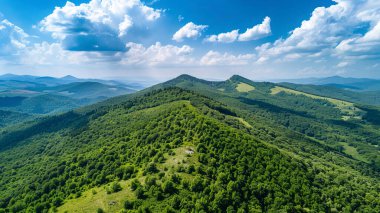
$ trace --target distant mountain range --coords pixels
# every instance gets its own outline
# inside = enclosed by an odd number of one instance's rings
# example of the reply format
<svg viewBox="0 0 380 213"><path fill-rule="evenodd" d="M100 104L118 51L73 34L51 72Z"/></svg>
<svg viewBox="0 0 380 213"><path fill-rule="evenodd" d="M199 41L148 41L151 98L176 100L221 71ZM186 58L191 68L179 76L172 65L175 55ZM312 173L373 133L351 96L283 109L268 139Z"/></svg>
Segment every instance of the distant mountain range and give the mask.
<svg viewBox="0 0 380 213"><path fill-rule="evenodd" d="M42 76L22 75L6 74L0 76L0 82L3 83L8 81L13 82L27 82L36 85L54 86L71 83L86 82L96 82L107 85L114 86L120 86L133 90L139 90L145 87L141 85L136 83L130 83L126 84L118 81L112 80L90 79L85 79L77 78L73 76L69 75L60 78L56 78L48 76Z"/></svg>
<svg viewBox="0 0 380 213"><path fill-rule="evenodd" d="M90 104L116 96L132 93L142 89L142 85L134 84L129 85L116 81L111 81L95 79L80 79L69 75L61 78L32 76L30 75L21 75L5 74L0 77L0 108L1 112L0 121L0 127L9 124L18 123L15 121L23 121L41 115L67 111L85 105Z"/></svg>
<svg viewBox="0 0 380 213"><path fill-rule="evenodd" d="M376 91L380 90L380 79L358 78L347 78L339 76L331 76L333 77L319 78L313 78L299 79L277 80L274 82L284 82L300 84L305 84L322 85L334 87L348 90L361 91Z"/></svg>
<svg viewBox="0 0 380 213"><path fill-rule="evenodd" d="M23 75L5 74L0 77L0 108L1 112L0 121L0 127L2 127L38 117L42 115L65 112L83 106L95 103L109 98L126 94L133 93L145 87L137 83L124 83L113 80L87 79L81 79L70 75L60 78ZM288 82L278 84L284 87L316 95L335 98L366 105L380 105L380 80L373 79L345 78L337 76L326 78L316 78L289 80L280 80L277 82ZM185 75L181 78L187 78L191 82L193 77ZM240 78L241 77L235 76L230 79Z"/></svg>

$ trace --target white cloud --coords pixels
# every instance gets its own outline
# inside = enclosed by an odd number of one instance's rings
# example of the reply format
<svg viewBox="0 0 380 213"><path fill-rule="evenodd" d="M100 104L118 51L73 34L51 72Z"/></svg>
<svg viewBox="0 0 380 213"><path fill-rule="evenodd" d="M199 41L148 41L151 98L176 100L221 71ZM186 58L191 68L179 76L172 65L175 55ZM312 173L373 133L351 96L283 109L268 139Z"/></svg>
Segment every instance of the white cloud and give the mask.
<svg viewBox="0 0 380 213"><path fill-rule="evenodd" d="M129 50L123 56L122 64L134 65L147 66L153 66L172 65L179 64L183 65L192 63L194 59L190 56L194 49L187 45L184 45L180 47L172 45L163 45L159 42L156 43L147 48L140 44L132 43L128 43L127 46Z"/></svg>
<svg viewBox="0 0 380 213"><path fill-rule="evenodd" d="M174 41L181 42L186 38L188 39L192 38L193 39L200 37L202 33L207 27L207 25L197 25L192 22L189 22L175 33L172 38Z"/></svg>
<svg viewBox="0 0 380 213"><path fill-rule="evenodd" d="M218 66L223 65L246 65L251 63L255 56L256 55L250 54L243 54L235 55L227 53L222 54L222 53L215 51L210 51L204 55L201 59L200 61L201 65L213 66L218 65Z"/></svg>
<svg viewBox="0 0 380 213"><path fill-rule="evenodd" d="M271 33L271 28L270 24L271 20L270 17L265 17L265 18L262 23L246 30L246 32L239 35L239 41L247 41L256 40L269 36Z"/></svg>
<svg viewBox="0 0 380 213"><path fill-rule="evenodd" d="M6 56L18 54L18 50L19 51L26 47L26 46L29 42L27 40L29 36L19 27L8 21L8 20L5 19L0 22L0 56Z"/></svg>
<svg viewBox="0 0 380 213"><path fill-rule="evenodd" d="M298 55L293 60L301 58L313 60L321 60L324 58L331 60L342 58L356 58L360 59L369 58L376 58L380 57L380 2L377 0L361 0L357 1L351 0L333 0L337 3L329 7L319 7L314 10L310 19L302 22L301 26L293 30L286 39L280 39L273 43L263 45L257 49L259 56L261 62L271 60L269 59L291 60L293 56Z"/></svg>
<svg viewBox="0 0 380 213"><path fill-rule="evenodd" d="M231 43L237 41L243 41L241 42L248 41L257 40L268 36L271 35L271 28L270 24L271 20L270 17L265 17L265 18L262 23L252 27L253 28L247 28L246 32L239 34L239 30L234 30L230 32L225 33L221 33L217 35L212 35L208 37L205 41L212 42L227 43Z"/></svg>
<svg viewBox="0 0 380 213"><path fill-rule="evenodd" d="M159 18L161 14L161 10L156 10L143 4L140 0L92 0L88 3L77 5L68 1L64 7L56 7L53 13L44 18L40 23L40 31L51 32L53 37L61 41L65 49L81 51L119 51L123 50L125 41L139 35L129 35L133 30L137 31L146 29L151 23Z"/></svg>
<svg viewBox="0 0 380 213"><path fill-rule="evenodd" d="M95 52L73 51L68 51L63 49L59 43L51 43L43 42L41 43L37 43L24 49L21 53L20 59L22 63L26 65L61 65L76 64L81 65L79 64L93 63L100 59L104 57L101 53Z"/></svg>
<svg viewBox="0 0 380 213"><path fill-rule="evenodd" d="M336 67L341 68L347 67L350 63L346 61L345 61L338 63L336 66Z"/></svg>
<svg viewBox="0 0 380 213"><path fill-rule="evenodd" d="M225 33L221 33L217 35L212 35L206 39L206 41L211 42L229 43L235 42L237 40L239 35L239 31L237 30L233 30L233 31Z"/></svg>

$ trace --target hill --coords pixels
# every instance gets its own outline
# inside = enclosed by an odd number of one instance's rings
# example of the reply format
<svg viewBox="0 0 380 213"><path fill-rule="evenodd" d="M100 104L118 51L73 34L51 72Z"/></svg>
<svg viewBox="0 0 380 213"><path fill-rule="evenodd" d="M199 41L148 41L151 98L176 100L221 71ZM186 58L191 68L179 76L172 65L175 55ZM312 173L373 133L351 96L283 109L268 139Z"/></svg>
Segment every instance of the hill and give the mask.
<svg viewBox="0 0 380 213"><path fill-rule="evenodd" d="M379 108L372 106L367 106L348 101L345 101L338 98L334 98L333 93L327 94L321 92L317 95L296 90L286 85L266 82L254 82L240 76L234 76L226 81L218 82L210 82L185 75L156 86L152 89L171 87L175 86L194 91L214 99L240 112L240 116L250 123L258 123L258 128L261 127L276 129L280 126L287 129L307 136L323 144L338 150L364 162L369 162L380 167L380 158L378 157L379 147L378 141L380 137L379 131ZM238 91L243 83L251 87L250 92ZM275 135L284 135L277 131ZM289 137L287 134L283 137Z"/></svg>
<svg viewBox="0 0 380 213"><path fill-rule="evenodd" d="M361 154L355 146L370 146L375 149L377 127L364 116L369 112L353 104L309 95L268 83L256 83L237 75L224 82L210 82L187 76L181 77L134 94L112 98L103 102L59 115L51 116L21 125L12 131L0 134L0 211L13 212L44 212L48 210L62 212L118 212L122 211L143 212L277 212L375 212L380 211L379 194L380 186L377 158L369 153ZM359 137L359 132L368 130Z"/></svg>
<svg viewBox="0 0 380 213"><path fill-rule="evenodd" d="M335 87L334 85L310 85L298 84L284 83L280 83L285 87L291 88L297 90L312 94L329 97L333 97L339 99L348 101L363 105L373 105L380 106L380 95L379 91L353 91Z"/></svg>
<svg viewBox="0 0 380 213"><path fill-rule="evenodd" d="M380 89L380 81L379 79L357 78L347 78L339 76L330 76L332 77L320 78L296 79L280 80L275 81L278 82L285 82L299 84L308 84L317 85L330 86L343 89L357 91L379 91Z"/></svg>
<svg viewBox="0 0 380 213"><path fill-rule="evenodd" d="M21 113L20 113L9 111L0 110L0 128L15 124L34 118L35 117L29 114Z"/></svg>
<svg viewBox="0 0 380 213"><path fill-rule="evenodd" d="M66 84L84 82L95 82L111 86L118 86L126 88L132 90L139 90L143 88L143 86L139 84L135 83L126 84L118 81L112 80L90 79L85 79L77 78L73 76L69 75L59 78L52 77L48 76L40 76L22 75L6 74L4 75L0 75L0 81L3 84L10 84L18 82L20 83L29 84L27 88L34 88L38 89L38 87L43 86L48 87L52 87Z"/></svg>
<svg viewBox="0 0 380 213"><path fill-rule="evenodd" d="M108 98L135 92L136 90L134 86L130 86L114 81L109 81L92 79L91 81L87 79L79 79L72 76L66 76L61 78L30 76L21 76L8 74L0 76L0 110L11 111L26 114L42 115L66 111L97 102Z"/></svg>

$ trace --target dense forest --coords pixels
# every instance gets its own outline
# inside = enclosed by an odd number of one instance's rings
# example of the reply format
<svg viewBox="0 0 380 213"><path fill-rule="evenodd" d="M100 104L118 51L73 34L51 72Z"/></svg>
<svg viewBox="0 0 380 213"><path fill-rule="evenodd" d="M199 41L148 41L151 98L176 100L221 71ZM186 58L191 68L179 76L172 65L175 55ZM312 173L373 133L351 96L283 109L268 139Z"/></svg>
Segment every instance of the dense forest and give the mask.
<svg viewBox="0 0 380 213"><path fill-rule="evenodd" d="M66 113L54 115L19 125L12 131L3 131L0 136L0 212L312 212L380 212L379 153L380 132L376 117L380 114L376 107L362 106L337 99L328 99L319 94L306 94L281 85L252 82L237 75L224 82L208 82L188 76L181 77L131 95L113 98L103 102Z"/></svg>

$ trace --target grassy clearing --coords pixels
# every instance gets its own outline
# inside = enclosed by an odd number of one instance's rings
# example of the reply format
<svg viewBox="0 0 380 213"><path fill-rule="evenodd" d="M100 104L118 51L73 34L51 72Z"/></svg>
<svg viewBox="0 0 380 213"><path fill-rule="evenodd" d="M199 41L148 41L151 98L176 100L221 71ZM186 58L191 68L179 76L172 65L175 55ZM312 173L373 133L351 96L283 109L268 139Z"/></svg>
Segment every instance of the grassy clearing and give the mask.
<svg viewBox="0 0 380 213"><path fill-rule="evenodd" d="M131 191L130 186L132 179L125 181L120 181L119 183L123 189L117 193L107 194L106 188L111 184L108 184L100 187L96 187L88 190L83 193L81 197L68 200L63 205L58 208L58 212L76 213L89 212L96 212L100 208L108 213L115 212L120 212L123 208L124 203L127 199L131 201L136 199L134 193ZM179 166L186 168L190 165L196 165L200 163L197 160L195 148L189 143L185 143L185 145L179 148L173 149L174 155L165 154L166 161L162 164L156 165L162 173L164 168L168 168L167 174L174 174L176 170ZM179 173L180 177L184 179L191 180L193 177L193 175L185 173ZM141 171L138 176L139 181L144 184L146 176L142 176Z"/></svg>
<svg viewBox="0 0 380 213"><path fill-rule="evenodd" d="M249 128L253 128L249 123L242 118L238 117L231 116L227 116L233 119L236 119L237 120L246 127Z"/></svg>
<svg viewBox="0 0 380 213"><path fill-rule="evenodd" d="M349 145L349 144L342 142L339 143L343 146L344 150L345 153L352 156L354 158L361 161L369 163L368 162L364 157L363 159L363 156L359 154L356 148Z"/></svg>
<svg viewBox="0 0 380 213"><path fill-rule="evenodd" d="M355 107L353 103L336 99L319 96L306 93L286 88L277 86L271 89L271 94L274 95L279 94L277 93L284 92L290 94L297 95L301 95L314 99L323 100L327 101L336 106L336 108L340 110L343 114L342 118L343 120L356 119L362 119L361 115L365 112L364 111L356 107Z"/></svg>
<svg viewBox="0 0 380 213"><path fill-rule="evenodd" d="M255 90L255 87L252 86L248 84L244 83L239 83L236 88L237 91L240 92L249 92Z"/></svg>
<svg viewBox="0 0 380 213"><path fill-rule="evenodd" d="M97 212L97 209L100 208L107 212L117 212L123 209L124 202L128 199L134 199L134 195L130 188L130 184L131 180L126 181L121 181L119 182L122 188L122 190L118 192L110 194L107 194L106 189L107 185L100 187L96 187L87 191L83 193L81 197L75 199L67 200L64 205L63 205L58 208L58 212L76 213L76 212L80 213L85 212Z"/></svg>
<svg viewBox="0 0 380 213"><path fill-rule="evenodd" d="M194 147L192 146L183 146L172 150L174 151L174 155L167 155L169 154L164 155L167 160L162 165L162 166L167 168L170 170L174 170L180 166L182 166L185 168L189 166L190 165L195 165L199 164L196 157L196 152Z"/></svg>

